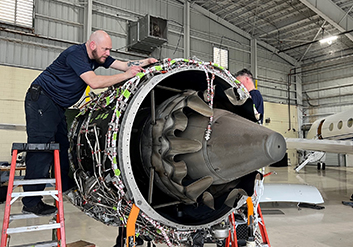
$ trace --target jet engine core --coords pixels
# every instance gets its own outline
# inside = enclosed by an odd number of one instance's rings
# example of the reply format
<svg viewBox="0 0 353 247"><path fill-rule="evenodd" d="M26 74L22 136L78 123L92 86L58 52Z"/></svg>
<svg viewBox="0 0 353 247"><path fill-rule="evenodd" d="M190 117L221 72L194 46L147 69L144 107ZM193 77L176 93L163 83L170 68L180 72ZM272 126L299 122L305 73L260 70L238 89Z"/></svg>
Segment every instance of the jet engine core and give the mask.
<svg viewBox="0 0 353 247"><path fill-rule="evenodd" d="M226 70L215 64L183 59L165 59L160 64L146 68L144 72L129 80L120 88L111 87L81 107L80 112L73 121L70 132L70 161L78 188L74 203L90 216L106 224L117 226L126 224L127 217L133 203L142 210L137 221L137 231L147 238L159 240L168 244L178 244L189 241L192 233L200 229L208 229L216 239L219 234L219 226L223 227L221 231L229 232L224 223L229 215L241 206L241 197L253 195L255 182L259 177L257 170L282 159L286 150L284 138L279 134L256 123L259 116L246 89Z"/></svg>

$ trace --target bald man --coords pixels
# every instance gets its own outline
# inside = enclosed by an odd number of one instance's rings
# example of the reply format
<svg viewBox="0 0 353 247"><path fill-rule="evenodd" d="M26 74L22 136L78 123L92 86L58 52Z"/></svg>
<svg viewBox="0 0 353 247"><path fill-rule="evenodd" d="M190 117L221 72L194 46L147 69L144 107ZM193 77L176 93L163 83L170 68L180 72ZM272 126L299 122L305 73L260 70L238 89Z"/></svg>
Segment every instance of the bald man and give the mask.
<svg viewBox="0 0 353 247"><path fill-rule="evenodd" d="M68 151L69 145L67 134L67 127L65 114L65 110L77 102L83 95L87 86L95 89L108 87L114 85L120 85L126 80L133 77L140 71L142 66L157 62L153 57L138 61L132 61L124 62L116 60L109 55L112 48L112 42L110 36L102 30L98 30L92 34L86 43L72 46L63 51L54 62L45 69L32 83L26 95L25 104L27 139L28 143L60 143L60 159L63 191L66 191L74 185L73 181L68 177L69 169ZM47 178L49 175L49 169L53 161L53 153L42 153L29 152L26 157L26 172L25 179L34 179ZM36 196L31 197L24 197L22 201L24 205L22 211L24 213L33 213L37 215L50 215L56 212L56 207L43 203L42 197ZM96 75L94 70L101 66L108 68L112 68L124 72L108 76ZM43 191L46 185L31 185L29 186L23 186L24 191Z"/></svg>

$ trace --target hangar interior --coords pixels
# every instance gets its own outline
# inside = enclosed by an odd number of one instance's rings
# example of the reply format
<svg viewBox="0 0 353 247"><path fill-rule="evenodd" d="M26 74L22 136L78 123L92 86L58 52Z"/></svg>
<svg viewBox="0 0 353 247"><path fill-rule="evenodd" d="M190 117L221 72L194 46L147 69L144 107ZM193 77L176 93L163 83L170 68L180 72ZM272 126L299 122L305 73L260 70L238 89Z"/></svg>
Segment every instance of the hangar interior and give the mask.
<svg viewBox="0 0 353 247"><path fill-rule="evenodd" d="M24 98L30 83L68 46L85 43L92 31L104 30L111 36L113 45L110 56L123 61L143 59L151 56L158 59L171 58L184 58L214 62L234 73L246 67L252 72L265 103L264 126L280 133L286 138L305 138L310 125L318 119L351 109L353 102L353 57L353 3L349 0L141 0L88 0L84 1L68 0L0 0L0 73L1 77L0 108L0 161L11 162L11 143L16 142L26 142ZM349 245L353 241L352 224L347 218L351 207L341 205L341 201L347 201L353 192L353 187L351 183L353 160L348 154L326 153L326 170L317 170L315 165L309 165L297 174L292 169L303 159L304 153L296 150L287 150L288 166L265 168L278 174L267 177L264 182L309 184L318 188L325 201L323 210L300 209L294 204L271 203L267 208L279 208L283 214L264 216L272 246L328 246ZM68 204L65 208L68 238L71 242L80 239L88 240L99 246L111 246L115 243L116 229L94 221ZM98 69L97 73L103 75L114 74L113 70ZM322 41L334 35L334 40Z"/></svg>

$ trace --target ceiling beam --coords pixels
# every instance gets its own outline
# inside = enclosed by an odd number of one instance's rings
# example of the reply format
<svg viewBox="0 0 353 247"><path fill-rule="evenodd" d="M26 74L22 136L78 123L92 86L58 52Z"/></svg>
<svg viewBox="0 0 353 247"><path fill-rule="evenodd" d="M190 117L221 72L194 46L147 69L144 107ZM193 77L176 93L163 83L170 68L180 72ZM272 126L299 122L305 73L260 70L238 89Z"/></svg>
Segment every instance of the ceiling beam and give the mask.
<svg viewBox="0 0 353 247"><path fill-rule="evenodd" d="M197 4L192 4L191 7L195 10L209 18L218 23L226 27L240 35L250 40L252 40L253 37L248 33L244 31L238 27L225 20L218 16L214 14ZM275 54L294 66L297 66L297 60L289 56L284 53L277 54L278 50L274 47L262 41L258 41L258 44L266 49L271 51L275 53Z"/></svg>
<svg viewBox="0 0 353 247"><path fill-rule="evenodd" d="M315 40L316 40L325 24L326 24L326 21L324 21L324 22L318 30L314 38L312 39ZM312 45L313 44L310 44L299 60L299 62L301 62L307 53L310 49Z"/></svg>
<svg viewBox="0 0 353 247"><path fill-rule="evenodd" d="M276 27L278 28L267 27L263 27L259 26L260 29L261 27L264 31L264 34L260 35L259 34L259 38L268 37L273 34L276 34L281 31L285 29L292 29L293 31L293 27L296 26L307 24L310 20L306 17L302 15L293 15L287 16L289 15L283 15L283 17L281 17L277 18L276 23ZM310 18L314 18L317 19L321 17L317 17L315 18L314 16Z"/></svg>
<svg viewBox="0 0 353 247"><path fill-rule="evenodd" d="M330 0L300 0L301 2L311 9L336 28L341 32L344 32L353 29L353 18L349 15L333 2ZM353 42L353 38L352 34L346 33L348 34L344 34Z"/></svg>

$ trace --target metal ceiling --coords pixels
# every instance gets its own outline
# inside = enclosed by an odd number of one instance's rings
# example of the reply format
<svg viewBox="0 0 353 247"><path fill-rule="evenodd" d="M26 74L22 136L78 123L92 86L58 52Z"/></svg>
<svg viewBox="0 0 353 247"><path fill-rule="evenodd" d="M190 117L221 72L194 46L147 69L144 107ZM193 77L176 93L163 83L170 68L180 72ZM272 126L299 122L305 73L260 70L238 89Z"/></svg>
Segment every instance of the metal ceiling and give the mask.
<svg viewBox="0 0 353 247"><path fill-rule="evenodd" d="M253 37L270 45L276 48L278 53L284 53L304 64L308 64L333 58L348 56L353 54L353 0L190 0L191 3L198 5L241 29ZM326 43L320 44L319 40L333 35L338 35L338 39L334 41L330 44Z"/></svg>

